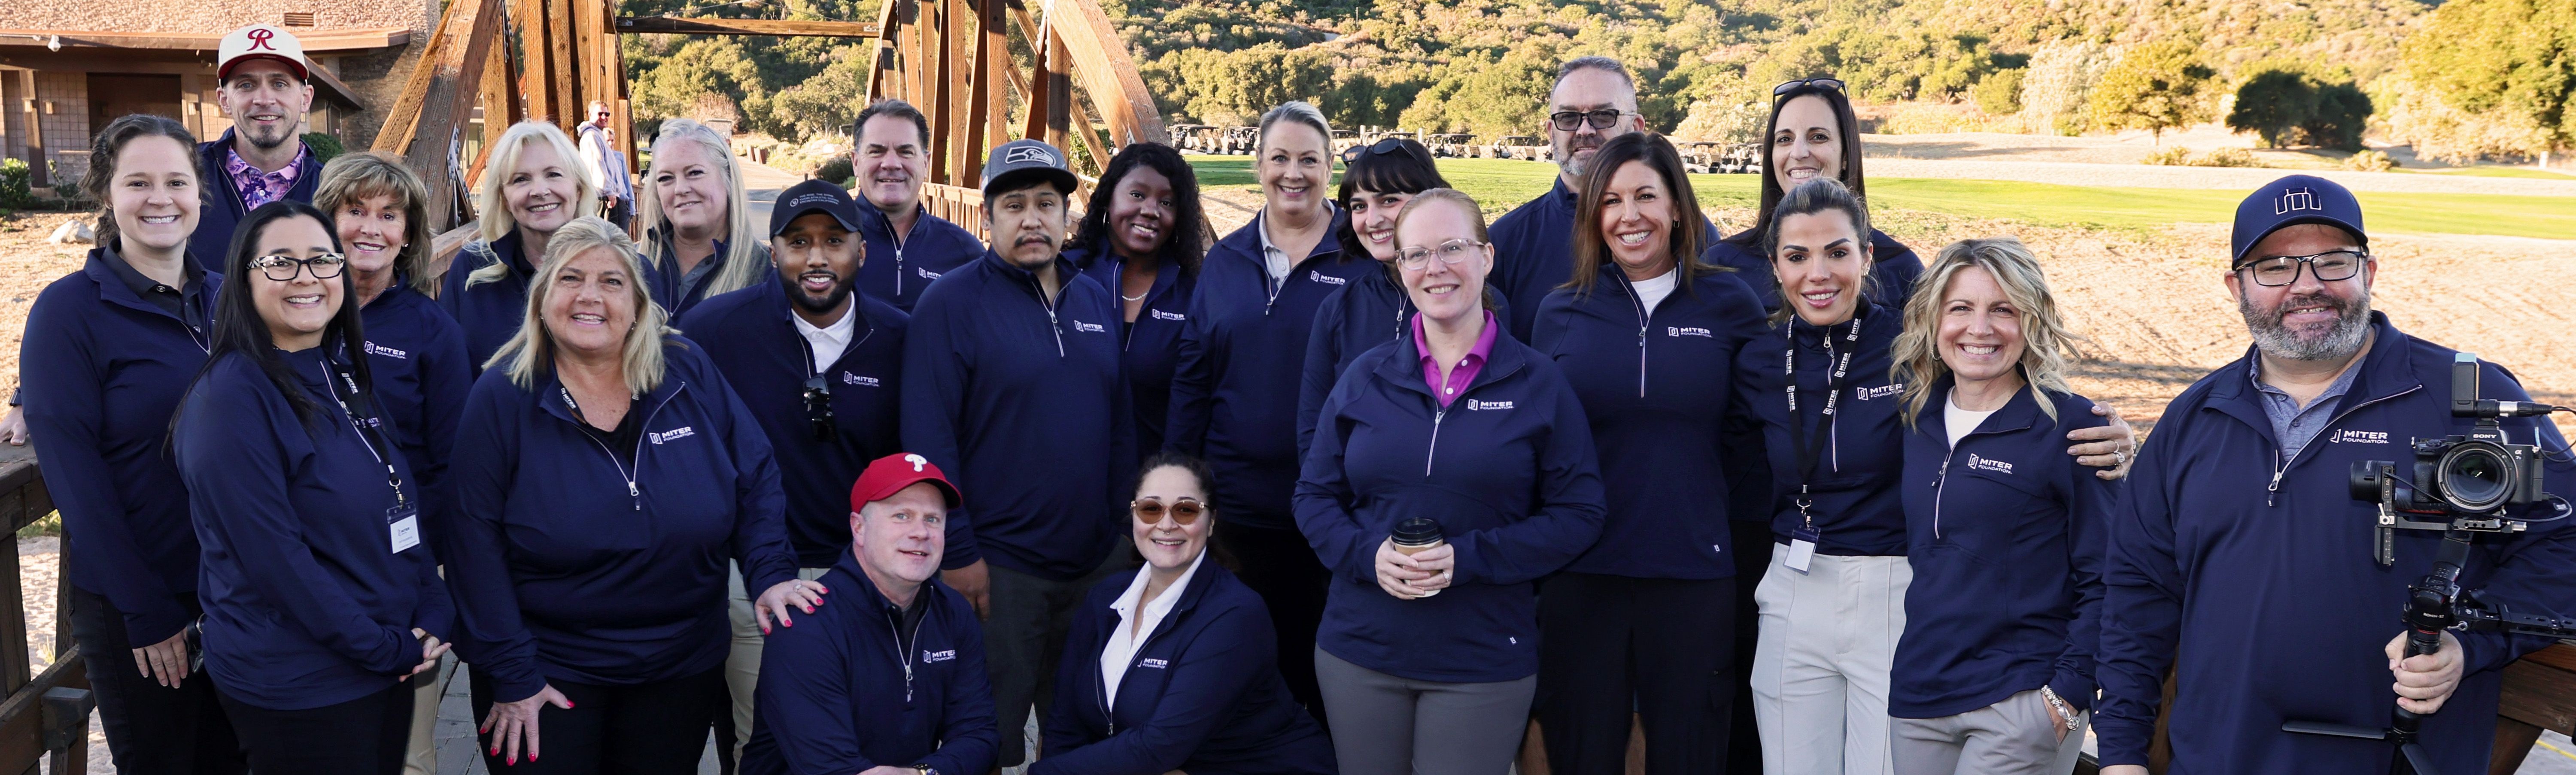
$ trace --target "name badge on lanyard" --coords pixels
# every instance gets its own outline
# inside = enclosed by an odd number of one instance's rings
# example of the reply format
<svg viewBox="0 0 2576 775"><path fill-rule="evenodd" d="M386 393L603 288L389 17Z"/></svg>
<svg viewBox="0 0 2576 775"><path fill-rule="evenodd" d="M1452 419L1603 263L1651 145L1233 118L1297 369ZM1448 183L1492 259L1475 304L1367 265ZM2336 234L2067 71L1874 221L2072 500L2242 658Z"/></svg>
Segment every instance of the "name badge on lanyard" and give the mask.
<svg viewBox="0 0 2576 775"><path fill-rule="evenodd" d="M398 554L421 544L417 506L406 497L401 478L393 463L387 456L392 447L376 433L375 418L371 410L364 418L352 408L351 401L372 409L372 403L359 388L350 372L339 370L335 366L332 370L338 379L331 382L335 399L372 456L379 464L384 465L395 504L386 510L390 551Z"/></svg>
<svg viewBox="0 0 2576 775"><path fill-rule="evenodd" d="M391 552L400 553L419 544L420 540L417 508L408 502L402 502L387 510L386 517L391 539Z"/></svg>
<svg viewBox="0 0 2576 775"><path fill-rule="evenodd" d="M1821 443L1810 434L1803 418L1798 415L1798 380L1796 372L1796 349L1794 324L1788 333L1789 342L1784 355L1784 380L1789 414L1788 421L1800 463L1798 493L1795 498L1802 524L1791 531L1789 549L1783 560L1783 566L1801 573L1807 573L1821 536L1812 511L1813 501L1809 496L1816 469L1830 441L1839 404L1839 398L1852 358L1858 349L1856 343L1862 320L1855 315L1844 338L1852 347L1837 354L1829 326L1823 341L1829 361L1835 364L1826 381L1826 398L1820 412L1817 431L1828 439Z"/></svg>

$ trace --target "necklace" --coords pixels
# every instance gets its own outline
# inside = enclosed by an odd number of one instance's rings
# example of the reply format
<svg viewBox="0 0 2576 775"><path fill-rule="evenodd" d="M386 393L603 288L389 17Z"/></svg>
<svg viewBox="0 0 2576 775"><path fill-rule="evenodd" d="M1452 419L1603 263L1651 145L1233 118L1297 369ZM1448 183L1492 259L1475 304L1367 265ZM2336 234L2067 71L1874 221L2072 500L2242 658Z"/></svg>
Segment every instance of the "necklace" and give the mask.
<svg viewBox="0 0 2576 775"><path fill-rule="evenodd" d="M1150 292L1149 290L1148 294L1140 294L1132 296L1121 294L1120 297L1123 301L1132 302L1140 301L1146 297Z"/></svg>

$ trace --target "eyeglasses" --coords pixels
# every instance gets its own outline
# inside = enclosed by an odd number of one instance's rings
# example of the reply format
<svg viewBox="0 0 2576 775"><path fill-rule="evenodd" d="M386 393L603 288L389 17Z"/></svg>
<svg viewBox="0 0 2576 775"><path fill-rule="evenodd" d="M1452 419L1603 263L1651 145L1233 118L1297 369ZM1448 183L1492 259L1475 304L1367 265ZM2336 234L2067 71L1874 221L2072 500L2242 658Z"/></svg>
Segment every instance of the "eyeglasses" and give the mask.
<svg viewBox="0 0 2576 775"><path fill-rule="evenodd" d="M1131 502L1131 511L1138 521L1150 525L1162 522L1166 513L1177 523L1184 526L1192 524L1209 509L1195 499L1183 499L1167 505L1158 500L1137 499Z"/></svg>
<svg viewBox="0 0 2576 775"><path fill-rule="evenodd" d="M334 253L322 253L309 258L299 259L282 255L259 256L250 260L249 265L260 270L267 278L274 281L285 282L294 280L300 272L309 271L313 278L319 280L330 279L340 276L346 263L345 255Z"/></svg>
<svg viewBox="0 0 2576 775"><path fill-rule="evenodd" d="M1399 250L1395 256L1401 269L1417 271L1427 268L1432 257L1436 256L1443 265L1456 265L1465 261L1479 248L1486 247L1491 243L1460 239L1445 242L1433 247L1413 247Z"/></svg>
<svg viewBox="0 0 2576 775"><path fill-rule="evenodd" d="M2275 256L2257 259L2237 265L2236 270L2251 270L2254 281L2260 286L2277 287L2290 285L2296 281L2302 266L2308 267L2319 282L2333 282L2353 278L2369 257L2366 252L2347 250L2336 250L2307 256Z"/></svg>
<svg viewBox="0 0 2576 775"><path fill-rule="evenodd" d="M1404 152L1404 138L1390 137L1366 146L1353 146L1344 150L1341 154L1342 160L1347 164L1355 162L1365 155L1384 155Z"/></svg>
<svg viewBox="0 0 2576 775"><path fill-rule="evenodd" d="M1834 78L1826 77L1817 77L1787 81L1775 86L1772 93L1775 97L1784 94L1790 91L1810 85L1835 92L1843 92L1846 86L1845 82Z"/></svg>
<svg viewBox="0 0 2576 775"><path fill-rule="evenodd" d="M837 436L827 379L820 375L808 377L803 386L802 398L808 419L817 440L830 441Z"/></svg>
<svg viewBox="0 0 2576 775"><path fill-rule="evenodd" d="M1554 129L1561 131L1575 131L1581 123L1588 122L1592 128L1599 130L1612 128L1619 119L1629 114L1616 108L1602 108L1590 111L1563 111L1550 114L1549 118Z"/></svg>

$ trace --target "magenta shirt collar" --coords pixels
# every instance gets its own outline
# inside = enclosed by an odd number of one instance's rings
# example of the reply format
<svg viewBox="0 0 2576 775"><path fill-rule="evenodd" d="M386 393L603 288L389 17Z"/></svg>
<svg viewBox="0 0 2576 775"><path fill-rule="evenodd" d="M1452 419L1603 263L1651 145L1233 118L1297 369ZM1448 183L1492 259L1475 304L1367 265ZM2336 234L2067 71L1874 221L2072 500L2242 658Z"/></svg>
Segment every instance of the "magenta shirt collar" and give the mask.
<svg viewBox="0 0 2576 775"><path fill-rule="evenodd" d="M1411 322L1412 336L1424 374L1425 381L1440 406L1447 407L1468 387L1489 359L1497 338L1497 323L1491 311L1482 311L1484 327L1476 342L1455 368L1451 370L1445 383L1442 378L1440 366L1430 353L1425 334L1423 317L1415 314Z"/></svg>

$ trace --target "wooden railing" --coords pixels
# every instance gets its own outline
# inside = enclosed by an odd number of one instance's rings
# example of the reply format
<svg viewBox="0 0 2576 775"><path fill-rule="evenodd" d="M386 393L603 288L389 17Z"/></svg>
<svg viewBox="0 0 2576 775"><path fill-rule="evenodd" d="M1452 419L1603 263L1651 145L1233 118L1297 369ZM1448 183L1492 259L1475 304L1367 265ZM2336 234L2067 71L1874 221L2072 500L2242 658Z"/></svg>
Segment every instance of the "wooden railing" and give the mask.
<svg viewBox="0 0 2576 775"><path fill-rule="evenodd" d="M0 703L0 773L36 773L39 759L48 757L51 773L87 772L88 720L93 703L83 662L73 645L69 617L71 609L67 568L57 573L52 660L40 674L33 670L19 556L13 545L0 553L0 572L5 572L6 582L0 584L0 687L7 691ZM0 445L0 525L7 525L11 534L55 511L31 448ZM57 552L57 558L68 563L68 552Z"/></svg>

